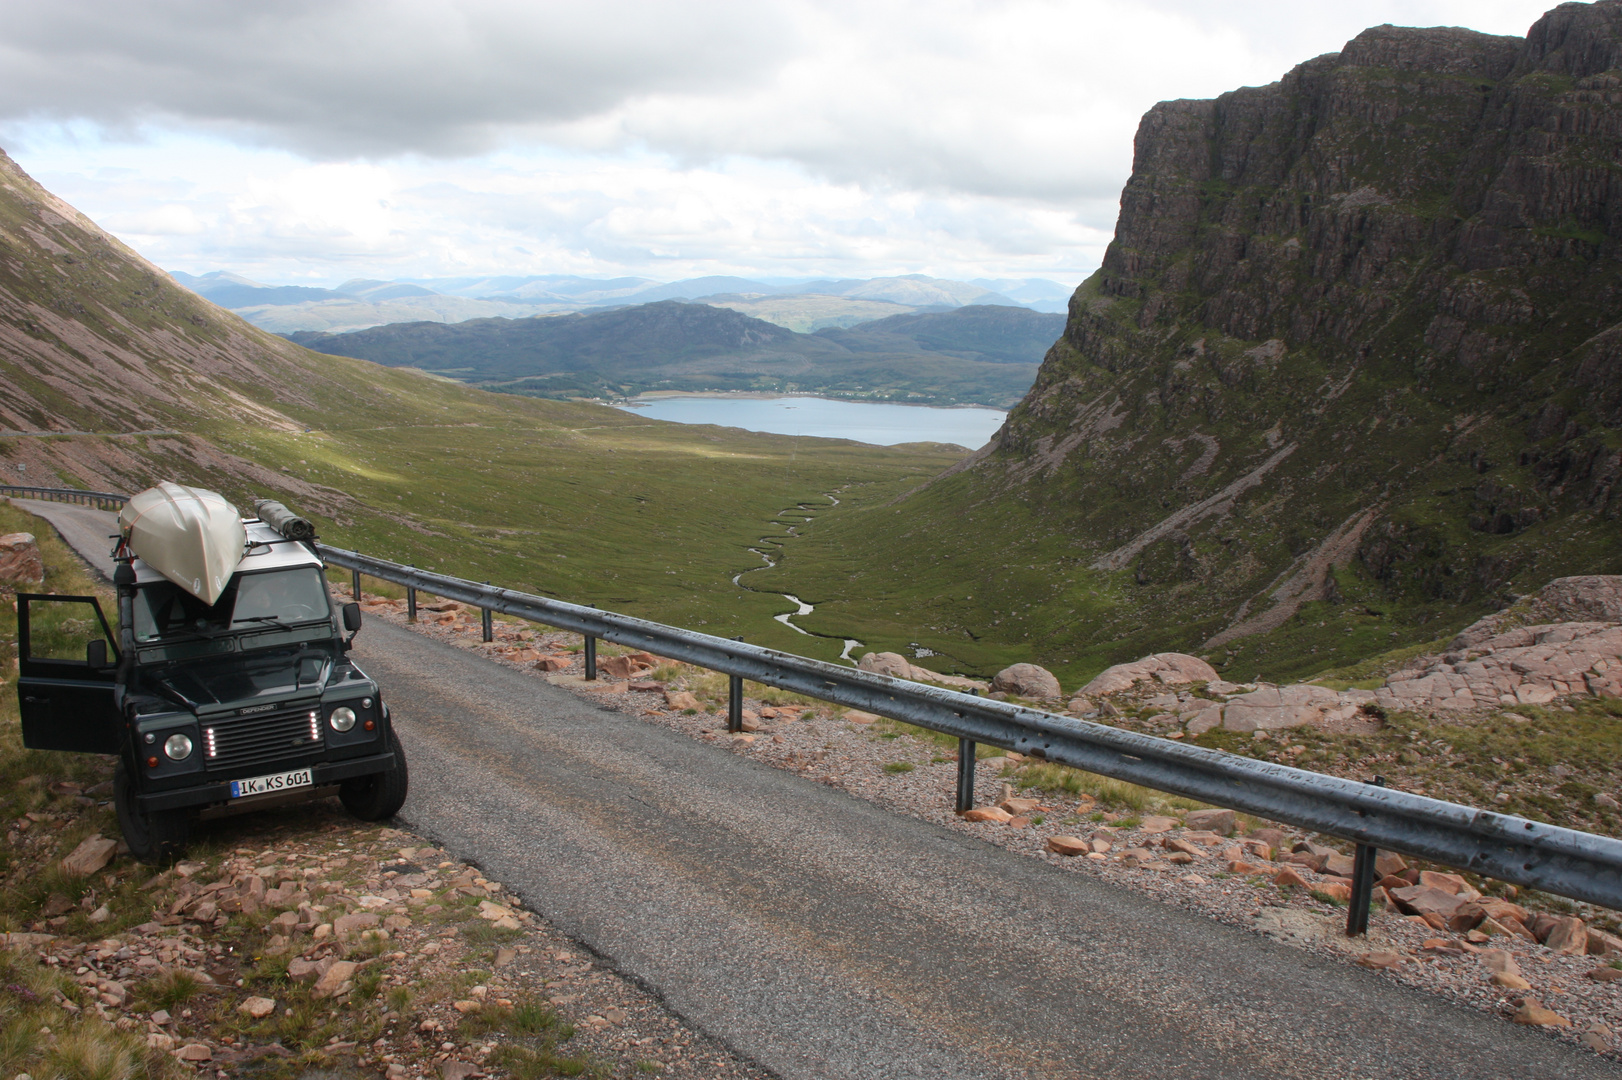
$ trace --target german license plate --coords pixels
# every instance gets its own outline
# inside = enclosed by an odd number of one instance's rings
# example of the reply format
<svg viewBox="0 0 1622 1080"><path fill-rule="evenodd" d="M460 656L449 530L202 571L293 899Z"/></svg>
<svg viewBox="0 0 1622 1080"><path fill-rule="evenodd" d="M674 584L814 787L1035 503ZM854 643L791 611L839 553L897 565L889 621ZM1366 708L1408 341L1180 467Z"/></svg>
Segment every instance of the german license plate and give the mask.
<svg viewBox="0 0 1622 1080"><path fill-rule="evenodd" d="M230 782L230 796L234 798L271 793L312 785L312 770L307 767L284 772Z"/></svg>

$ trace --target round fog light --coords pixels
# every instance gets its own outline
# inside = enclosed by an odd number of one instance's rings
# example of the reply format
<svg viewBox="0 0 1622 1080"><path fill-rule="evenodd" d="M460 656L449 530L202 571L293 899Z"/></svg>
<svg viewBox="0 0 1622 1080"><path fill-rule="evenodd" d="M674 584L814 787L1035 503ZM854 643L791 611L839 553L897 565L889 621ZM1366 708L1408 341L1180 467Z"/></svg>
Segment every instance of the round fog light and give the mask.
<svg viewBox="0 0 1622 1080"><path fill-rule="evenodd" d="M164 744L164 751L169 758L177 761L182 760L189 756L193 748L192 740L186 735L177 733L168 737Z"/></svg>
<svg viewBox="0 0 1622 1080"><path fill-rule="evenodd" d="M354 727L357 717L353 709L344 706L334 709L329 718L329 723L334 730L345 733Z"/></svg>

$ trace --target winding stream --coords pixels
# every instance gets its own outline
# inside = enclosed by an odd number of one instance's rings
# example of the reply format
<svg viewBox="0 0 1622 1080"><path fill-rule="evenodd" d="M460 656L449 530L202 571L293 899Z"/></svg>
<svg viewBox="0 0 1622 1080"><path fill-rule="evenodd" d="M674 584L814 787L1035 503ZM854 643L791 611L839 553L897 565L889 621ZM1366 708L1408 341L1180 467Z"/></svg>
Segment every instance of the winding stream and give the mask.
<svg viewBox="0 0 1622 1080"><path fill-rule="evenodd" d="M739 588L761 593L781 596L795 606L796 610L775 615L774 619L794 631L805 636L831 638L842 641L844 646L839 659L855 664L852 652L864 644L858 640L815 633L795 624L793 618L811 614L815 608L795 595L754 588L740 580L747 574L774 567L778 560L777 555L755 546L745 549L762 559L763 565L741 571L732 577L732 583ZM791 525L782 519L799 512L801 525L811 522L814 511L838 505L840 501L833 493L823 493L829 501L829 507L821 507L802 502L780 512L772 522L784 525L784 534L762 536L759 543L781 549L785 541L797 536L798 525Z"/></svg>

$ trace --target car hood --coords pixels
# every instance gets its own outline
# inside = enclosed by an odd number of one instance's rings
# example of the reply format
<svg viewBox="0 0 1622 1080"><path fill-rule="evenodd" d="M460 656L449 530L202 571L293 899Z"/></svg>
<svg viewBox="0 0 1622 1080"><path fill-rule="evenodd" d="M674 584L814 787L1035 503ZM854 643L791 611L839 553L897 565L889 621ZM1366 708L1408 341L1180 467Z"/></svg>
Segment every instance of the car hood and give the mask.
<svg viewBox="0 0 1622 1080"><path fill-rule="evenodd" d="M327 652L304 650L277 655L247 658L237 655L226 661L212 660L174 666L147 676L148 686L179 704L193 710L222 706L238 706L319 695L332 675L335 659Z"/></svg>

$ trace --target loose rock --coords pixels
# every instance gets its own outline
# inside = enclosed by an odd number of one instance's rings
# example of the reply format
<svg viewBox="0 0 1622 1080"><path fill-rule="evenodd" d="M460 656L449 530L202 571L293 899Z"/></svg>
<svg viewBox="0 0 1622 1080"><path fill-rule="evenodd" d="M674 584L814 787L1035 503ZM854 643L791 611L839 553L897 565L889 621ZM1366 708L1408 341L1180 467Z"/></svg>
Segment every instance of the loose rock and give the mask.
<svg viewBox="0 0 1622 1080"><path fill-rule="evenodd" d="M1058 700L1062 693L1058 679L1049 671L1037 665L1026 663L1018 663L999 671L992 680L991 689L1015 696L1046 701Z"/></svg>
<svg viewBox="0 0 1622 1080"><path fill-rule="evenodd" d="M96 834L83 840L60 864L64 872L77 876L84 876L100 870L111 861L119 843Z"/></svg>
<svg viewBox="0 0 1622 1080"><path fill-rule="evenodd" d="M1184 822L1188 828L1196 830L1207 830L1222 836L1231 836L1236 828L1237 821L1235 811L1223 809L1192 810L1185 817Z"/></svg>
<svg viewBox="0 0 1622 1080"><path fill-rule="evenodd" d="M1512 1018L1515 1023L1524 1025L1550 1027L1570 1027L1571 1023L1567 1018L1546 1008L1535 998L1527 997L1522 1000L1516 1012Z"/></svg>
<svg viewBox="0 0 1622 1080"><path fill-rule="evenodd" d="M255 1019L262 1019L272 1014L276 1008L276 1002L269 998L254 996L247 999L238 1007L239 1011Z"/></svg>

